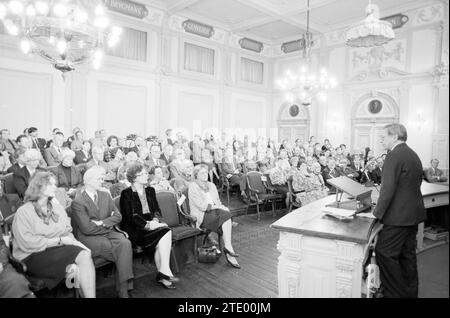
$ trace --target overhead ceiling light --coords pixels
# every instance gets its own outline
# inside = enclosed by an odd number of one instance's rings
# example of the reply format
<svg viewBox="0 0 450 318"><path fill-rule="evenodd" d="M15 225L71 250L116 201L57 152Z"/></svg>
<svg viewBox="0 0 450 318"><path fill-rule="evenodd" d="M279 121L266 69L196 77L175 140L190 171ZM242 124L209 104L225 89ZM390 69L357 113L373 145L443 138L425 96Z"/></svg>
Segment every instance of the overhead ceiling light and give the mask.
<svg viewBox="0 0 450 318"><path fill-rule="evenodd" d="M362 21L352 26L347 30L346 39L346 45L353 47L369 47L382 45L390 41L395 38L395 34L392 28L392 24L386 21L380 20L380 11L378 6L374 4L370 0L366 10L367 17Z"/></svg>

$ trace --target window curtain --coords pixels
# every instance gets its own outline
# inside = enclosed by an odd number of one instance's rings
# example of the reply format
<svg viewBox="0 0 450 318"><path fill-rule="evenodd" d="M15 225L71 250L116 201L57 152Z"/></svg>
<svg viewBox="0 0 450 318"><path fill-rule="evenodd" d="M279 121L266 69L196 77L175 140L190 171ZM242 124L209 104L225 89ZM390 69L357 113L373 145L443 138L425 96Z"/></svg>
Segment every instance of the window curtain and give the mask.
<svg viewBox="0 0 450 318"><path fill-rule="evenodd" d="M186 70L208 74L214 75L214 50L189 43L185 43L184 48L184 69Z"/></svg>
<svg viewBox="0 0 450 318"><path fill-rule="evenodd" d="M264 83L263 82L263 75L264 63L245 58L241 58L241 80L248 82L260 84Z"/></svg>
<svg viewBox="0 0 450 318"><path fill-rule="evenodd" d="M107 49L107 54L113 56L132 60L146 62L147 60L147 33L143 31L137 30L130 28L123 27L123 31L119 43L115 47Z"/></svg>

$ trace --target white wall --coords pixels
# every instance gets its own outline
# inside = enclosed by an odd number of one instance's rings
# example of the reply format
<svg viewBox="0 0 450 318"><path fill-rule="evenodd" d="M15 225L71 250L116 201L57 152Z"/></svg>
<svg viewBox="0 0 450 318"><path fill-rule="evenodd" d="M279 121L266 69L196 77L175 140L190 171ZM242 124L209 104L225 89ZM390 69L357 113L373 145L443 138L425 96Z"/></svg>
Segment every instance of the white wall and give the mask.
<svg viewBox="0 0 450 318"><path fill-rule="evenodd" d="M108 56L100 70L95 72L89 65L79 67L63 81L60 74L44 61L37 57L20 54L17 40L0 34L0 127L10 129L15 137L26 127L33 125L39 128L41 136L48 137L52 128L58 127L69 135L72 128L79 127L90 137L97 129L104 128L108 133L124 137L131 132L143 135L162 135L167 128L186 128L190 134L194 126L198 129L214 128L220 129L240 127L270 128L271 88L271 60L266 53L259 54L242 50L237 44L239 38L231 38L218 28L211 40L183 32L180 25L186 18L154 15L149 19L142 21L114 14L115 23L147 32L147 63L139 62ZM211 76L183 70L184 41L215 49L215 74ZM254 59L264 63L264 82L260 84L250 84L240 80L240 56ZM248 122L235 120L239 114L255 116L255 121Z"/></svg>
<svg viewBox="0 0 450 318"><path fill-rule="evenodd" d="M48 136L52 127L59 127L68 134L73 127L80 126L90 137L98 128L106 128L108 133L122 135L133 132L145 135L161 135L168 128L184 126L190 130L201 121L201 127L212 126L219 129L232 128L266 128L266 133L278 125L280 109L285 103L285 96L277 89L276 82L288 68L298 68L301 60L299 53L283 54L279 48L266 45L261 55L243 50L237 45L239 37L216 28L215 34L210 40L184 32L181 25L185 18L151 13L150 18L142 21L114 14L116 23L148 32L147 63L135 62L118 58L108 57L100 71L95 71L89 66L79 68L63 82L59 73L39 58L23 56L18 50L18 43L9 37L0 35L0 127L9 128L16 136L26 127L33 125L39 127L43 136ZM353 131L356 103L367 103L361 96L385 96L389 102L397 107L398 121L406 125L409 132L409 144L418 152L426 167L431 157L439 157L442 167L448 167L448 39L448 4L441 2L434 5L404 12L411 20L396 32L395 40L381 48L353 49L344 45L344 29L334 31L321 37L321 47L313 49L313 66L318 69L320 60L341 84L329 93L327 103L314 103L309 110L309 134L320 140L328 137L333 144L345 143L354 148L355 139ZM214 76L207 76L183 70L183 50L185 41L216 49ZM264 63L264 83L259 85L246 83L240 80L240 57L252 58ZM443 61L447 63L447 75L441 76L435 73L435 67Z"/></svg>
<svg viewBox="0 0 450 318"><path fill-rule="evenodd" d="M360 106L365 108L370 100L376 98L384 98L387 107L395 107L399 115L392 119L405 125L409 133L409 145L419 154L424 166L429 166L430 159L436 157L440 159L442 167L448 169L448 40L443 39L448 35L448 3L436 2L435 4L402 13L409 16L409 22L400 29L395 30L396 38L382 47L362 48L350 48L345 45L345 29L333 31L321 37L322 47L313 51L314 56L322 56L323 64L341 85L328 93L328 101L323 105L311 107L311 134L315 135L320 141L328 137L333 144L345 143L352 148L356 148L354 132L355 116L355 110ZM295 61L301 61L299 53L280 54L275 63L274 74L279 77L286 68L296 66ZM279 97L273 105L275 112L281 107L284 101L282 96L275 85L275 94ZM447 66L447 75L439 76L434 70L444 60ZM375 132L384 120L367 118L368 124L374 126L370 128ZM378 139L373 135L374 143ZM372 145L376 149L378 145Z"/></svg>

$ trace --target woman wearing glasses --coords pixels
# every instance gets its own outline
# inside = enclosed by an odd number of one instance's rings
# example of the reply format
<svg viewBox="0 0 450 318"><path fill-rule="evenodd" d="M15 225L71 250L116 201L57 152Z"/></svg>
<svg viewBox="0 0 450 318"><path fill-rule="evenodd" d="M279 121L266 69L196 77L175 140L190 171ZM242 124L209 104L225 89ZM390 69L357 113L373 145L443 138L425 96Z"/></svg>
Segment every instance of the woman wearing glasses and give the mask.
<svg viewBox="0 0 450 318"><path fill-rule="evenodd" d="M120 205L122 216L122 220L121 225L123 230L127 232L133 245L142 247L145 253L154 257L158 272L156 279L158 283L167 288L171 289L175 288L175 283L180 280L173 275L170 269L170 258L172 238L172 231L165 223L160 222L161 216L160 208L157 201L155 189L147 186L148 180L148 173L142 163L134 163L128 167L126 174L128 180L132 185L121 192L120 201Z"/></svg>

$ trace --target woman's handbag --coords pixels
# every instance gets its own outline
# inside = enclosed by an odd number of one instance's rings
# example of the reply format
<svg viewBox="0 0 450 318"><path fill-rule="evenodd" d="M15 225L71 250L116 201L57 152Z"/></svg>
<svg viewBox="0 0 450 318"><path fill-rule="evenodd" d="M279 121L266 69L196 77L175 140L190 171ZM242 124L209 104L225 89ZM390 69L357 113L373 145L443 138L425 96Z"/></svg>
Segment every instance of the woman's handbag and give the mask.
<svg viewBox="0 0 450 318"><path fill-rule="evenodd" d="M198 250L198 261L204 263L216 263L219 258L221 254L217 247L213 246L211 247L199 247Z"/></svg>

